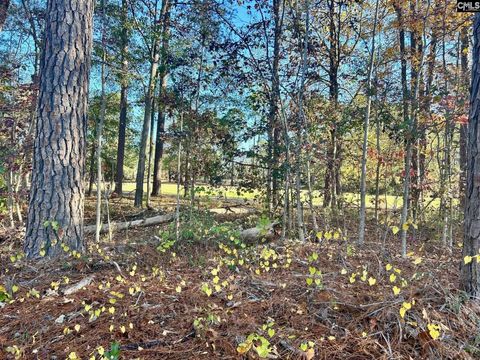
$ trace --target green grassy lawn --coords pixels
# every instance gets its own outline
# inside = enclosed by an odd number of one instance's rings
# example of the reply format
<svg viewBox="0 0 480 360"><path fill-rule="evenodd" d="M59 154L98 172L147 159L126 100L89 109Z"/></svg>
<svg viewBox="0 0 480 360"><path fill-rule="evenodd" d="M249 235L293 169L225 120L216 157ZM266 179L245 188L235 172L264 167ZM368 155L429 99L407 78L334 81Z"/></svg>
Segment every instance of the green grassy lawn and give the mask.
<svg viewBox="0 0 480 360"><path fill-rule="evenodd" d="M260 191L256 190L248 192L238 191L237 187L228 186L214 187L207 185L199 185L200 191L197 192L197 195L202 196L221 197L229 199L245 199L250 200L261 194ZM382 194L380 197L380 209L401 209L403 202L401 196L388 195ZM343 193L343 199L344 203L354 206L359 206L360 202L360 194L356 193ZM162 183L161 190L162 195L173 196L177 195L177 187L176 183ZM313 202L316 207L322 204L322 191L317 190L312 193L314 197ZM428 207L435 209L440 207L440 198L431 199L427 196L425 202L430 203ZM135 182L125 182L123 188L125 193L133 193L135 190ZM367 195L367 208L373 208L375 197L374 195ZM307 190L302 190L302 198L307 201ZM183 185L179 190L183 196ZM144 190L146 193L147 187L144 183Z"/></svg>

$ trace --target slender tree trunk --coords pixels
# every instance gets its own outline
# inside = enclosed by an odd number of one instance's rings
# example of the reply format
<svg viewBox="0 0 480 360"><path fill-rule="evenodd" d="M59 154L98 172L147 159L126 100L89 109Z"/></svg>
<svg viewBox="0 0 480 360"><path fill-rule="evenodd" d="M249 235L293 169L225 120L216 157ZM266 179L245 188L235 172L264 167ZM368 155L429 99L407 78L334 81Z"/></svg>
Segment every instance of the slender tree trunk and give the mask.
<svg viewBox="0 0 480 360"><path fill-rule="evenodd" d="M335 0L329 0L329 37L330 41L329 54L329 68L328 72L329 80L329 98L332 109L332 127L330 131L330 144L327 153L327 167L325 175L324 190L324 196L323 207L331 206L336 209L337 203L337 196L341 190L340 177L340 147L338 129L338 120L337 122L338 110L339 86L338 80L339 58L339 41L340 23L337 24L337 14L335 10L336 4Z"/></svg>
<svg viewBox="0 0 480 360"><path fill-rule="evenodd" d="M96 139L96 130L97 126L95 122L95 125L92 144L91 147L89 159L89 184L87 192L87 196L90 197L92 194L93 189L93 185L95 181L95 153L96 147L95 143Z"/></svg>
<svg viewBox="0 0 480 360"><path fill-rule="evenodd" d="M378 97L376 97L376 101L377 105L375 108L375 128L376 136L375 134L376 142L376 158L377 156L375 175L375 204L374 217L378 227L379 213L379 207L380 185L380 173L382 162L381 154L380 135L380 120L378 114Z"/></svg>
<svg viewBox="0 0 480 360"><path fill-rule="evenodd" d="M153 151L154 144L153 141L153 134L155 123L155 88L154 91L154 96L152 97L152 101L151 122L150 127L151 129L148 144L149 142L149 150L147 166L147 178L146 182L147 186L146 197L146 207L149 208L151 207L150 202L151 193L150 192L150 184L152 163Z"/></svg>
<svg viewBox="0 0 480 360"><path fill-rule="evenodd" d="M166 97L168 74L168 50L170 18L169 3L168 1L165 9L165 13L163 16L162 43L160 73L160 83L157 125L155 144L155 153L153 175L152 196L159 196L161 189L162 165L164 141L162 137L164 135L165 127L166 105Z"/></svg>
<svg viewBox="0 0 480 360"><path fill-rule="evenodd" d="M468 132L469 136L467 150L467 171L466 182L464 232L463 247L463 258L461 262L461 288L474 298L480 296L480 261L476 258L469 262L464 260L466 256L474 257L478 256L480 248L480 218L479 214L480 204L480 101L480 14L476 14L473 27L474 43L472 61L472 80L470 90L470 107Z"/></svg>
<svg viewBox="0 0 480 360"><path fill-rule="evenodd" d="M404 224L406 224L408 216L409 200L410 178L411 160L412 154L411 135L410 133L411 127L409 115L409 106L410 96L407 83L407 59L405 47L405 35L403 13L402 5L394 4L399 24L399 45L400 51L401 73L402 92L403 114L403 120L408 132L405 141L405 160L404 173L403 194L402 198L403 200L400 223L401 227L401 249L402 257L406 257L406 252L407 246L406 242L407 232L404 228Z"/></svg>
<svg viewBox="0 0 480 360"><path fill-rule="evenodd" d="M300 40L300 46L302 57L300 80L300 88L298 94L298 112L296 128L297 126L297 143L295 149L296 164L295 171L296 179L295 179L297 203L297 222L299 241L305 241L305 232L303 214L303 209L301 196L302 154L302 150L304 143L305 114L303 107L305 87L305 82L307 65L308 45L309 37L308 39L309 27L309 1L305 0L305 32L303 42L303 48Z"/></svg>
<svg viewBox="0 0 480 360"><path fill-rule="evenodd" d="M182 141L180 138L179 141L177 155L177 182L176 187L177 185L176 202L176 213L175 217L176 241L180 240L179 239L180 233L180 188L181 178L180 174L181 172L181 161L182 145ZM184 131L183 130L183 109L180 115L180 132Z"/></svg>
<svg viewBox="0 0 480 360"><path fill-rule="evenodd" d="M105 0L101 0L102 14L102 53L101 76L101 102L100 117L97 126L96 137L97 135L97 153L96 158L97 162L96 205L96 227L95 240L98 244L100 240L100 230L102 225L101 212L102 196L101 198L102 186L102 161L101 157L102 151L102 136L105 119L106 105L105 82L106 82L105 75L106 51L106 45L105 20L106 22L105 13Z"/></svg>
<svg viewBox="0 0 480 360"><path fill-rule="evenodd" d="M157 73L160 55L158 49L158 39L155 39L152 48L150 71L149 80L145 95L145 105L143 125L141 137L139 156L136 178L136 185L134 205L136 207L142 207L144 190L143 189L147 157L147 145L150 132L152 105L152 99L154 95L155 83L157 77ZM156 20L155 20L155 28L159 27ZM165 2L161 5L165 7Z"/></svg>
<svg viewBox="0 0 480 360"><path fill-rule="evenodd" d="M374 64L375 46L376 31L378 15L379 0L376 0L371 46L371 52L369 61L369 65L366 84L367 102L365 113L364 128L362 151L361 177L360 186L360 200L359 231L358 244L363 245L365 237L366 215L366 187L367 165L368 139L370 119L372 88L372 80Z"/></svg>
<svg viewBox="0 0 480 360"><path fill-rule="evenodd" d="M28 257L38 257L42 248L49 257L57 254L61 251L57 237L71 249L83 252L85 248L83 234L84 179L88 92L92 36L93 0L49 0L47 4L44 49L42 55L39 90L38 114L34 150L33 173L24 249ZM47 220L55 224L50 226L45 226Z"/></svg>
<svg viewBox="0 0 480 360"><path fill-rule="evenodd" d="M460 137L459 150L460 154L459 159L460 168L459 181L459 190L460 206L463 210L465 203L465 195L466 173L467 157L468 123L460 123ZM469 45L468 28L464 26L461 31L461 35L460 39L461 43L460 55L461 65L461 93L467 94L469 84L468 63L468 53ZM467 104L466 95L461 98L461 112L466 111Z"/></svg>
<svg viewBox="0 0 480 360"><path fill-rule="evenodd" d="M269 212L271 215L277 205L278 192L279 162L279 143L280 136L278 120L279 116L279 107L280 93L279 74L280 52L281 41L283 22L283 18L281 15L281 0L273 0L274 36L274 42L271 81L271 90L269 103L268 142L268 154L267 191L267 200Z"/></svg>
<svg viewBox="0 0 480 360"><path fill-rule="evenodd" d="M117 157L115 181L115 188L114 192L121 195L123 191L124 163L125 151L126 135L128 106L128 89L129 85L128 76L128 44L129 40L128 23L128 17L127 13L128 9L128 4L127 0L122 0L121 20L122 24L121 39L121 57L122 65L120 79L120 84L121 88L120 93L120 114L118 132Z"/></svg>

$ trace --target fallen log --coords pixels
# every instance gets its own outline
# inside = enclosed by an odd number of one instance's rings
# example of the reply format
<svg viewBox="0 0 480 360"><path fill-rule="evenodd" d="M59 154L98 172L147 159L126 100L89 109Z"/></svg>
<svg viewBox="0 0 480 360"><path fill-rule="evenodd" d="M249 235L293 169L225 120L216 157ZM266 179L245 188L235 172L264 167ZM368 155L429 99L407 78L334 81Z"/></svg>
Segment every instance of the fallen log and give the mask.
<svg viewBox="0 0 480 360"><path fill-rule="evenodd" d="M268 226L262 228L256 227L250 228L240 231L240 238L243 242L248 243L252 243L262 239L266 240L270 240L276 235L278 235L278 223L273 223Z"/></svg>
<svg viewBox="0 0 480 360"><path fill-rule="evenodd" d="M165 215L160 215L148 218L142 219L123 222L114 222L110 223L110 231L117 231L140 227L145 227L163 224L173 221L175 218L175 214L167 214ZM96 229L96 225L89 225L84 227L84 234L91 234L95 233ZM100 233L105 233L109 231L109 227L108 224L103 224L100 230Z"/></svg>
<svg viewBox="0 0 480 360"><path fill-rule="evenodd" d="M124 230L133 228L153 226L167 223L173 221L175 218L175 214L167 214L165 215L160 215L148 218L123 222L112 222L110 225L110 230L111 232ZM249 243L262 239L270 239L278 233L278 223L273 223L268 226L260 228L256 227L245 229L240 232L240 237L244 242ZM89 225L84 228L84 234L91 234L95 233L96 227L95 225ZM100 230L100 233L105 233L109 231L109 227L108 224L103 224Z"/></svg>

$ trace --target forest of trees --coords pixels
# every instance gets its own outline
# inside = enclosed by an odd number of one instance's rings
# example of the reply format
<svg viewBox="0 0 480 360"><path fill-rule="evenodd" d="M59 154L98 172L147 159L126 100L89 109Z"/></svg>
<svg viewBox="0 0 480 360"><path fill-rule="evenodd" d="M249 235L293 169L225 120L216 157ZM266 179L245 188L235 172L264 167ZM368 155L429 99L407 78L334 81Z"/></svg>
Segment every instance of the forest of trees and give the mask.
<svg viewBox="0 0 480 360"><path fill-rule="evenodd" d="M480 15L457 11L457 0L186 0L0 0L0 305L0 311L21 305L26 312L28 302L50 296L49 291L78 295L85 312L107 300L93 321L105 311L113 315L123 289L110 290L110 299L95 298L87 288L105 286L97 272L105 265L129 295L140 294L132 308L150 304L147 289L161 290L150 282L128 282L142 265L154 273L179 271L182 255L198 292L224 300L228 307L246 306L223 289L243 270L247 279L269 272L288 278L277 271L277 257L308 275L295 275L283 285L309 304L333 303L328 311L348 302L328 287L327 273L347 274L346 285L363 282L373 288L387 272L385 285L375 296L366 294L356 311L370 311L356 320L371 327L337 352L323 348L319 341L340 341L338 333L307 340L303 335L279 336L286 325L273 321L275 310L259 321L259 328L235 342L210 317L193 319L193 332L175 340L128 334L141 320L117 327L122 340L113 337L113 324L103 334L105 351L72 340L64 351L42 338L49 351L71 359L90 358L110 359L127 358L163 359L259 357L264 358L474 358L480 355L478 298L480 287ZM11 337L25 325L7 325L8 317L0 320L0 358L47 358L29 339L17 344ZM441 322L443 307L425 294L431 284L435 297L460 306L452 320ZM73 289L51 277L36 282L31 269L49 276L64 270L81 285ZM208 349L175 354L174 346L187 346L190 337L202 338ZM181 272L172 288L174 296L182 296L189 283ZM401 303L398 323L378 313ZM140 355L128 351L159 346L170 351ZM358 325L343 324L345 344ZM315 316L335 329L328 312ZM362 338L373 339L368 352L359 344ZM233 273L220 286L220 269ZM416 317L410 310L418 302L424 305ZM40 294L31 284L44 284L48 289ZM208 284L201 268L216 277ZM301 295L295 288L299 280L307 290ZM23 287L27 301L16 301ZM384 322L384 329L374 333L377 322ZM221 336L231 348L216 343ZM295 310L298 317L311 310ZM392 293L403 301L388 300ZM458 315L465 306L465 318Z"/></svg>

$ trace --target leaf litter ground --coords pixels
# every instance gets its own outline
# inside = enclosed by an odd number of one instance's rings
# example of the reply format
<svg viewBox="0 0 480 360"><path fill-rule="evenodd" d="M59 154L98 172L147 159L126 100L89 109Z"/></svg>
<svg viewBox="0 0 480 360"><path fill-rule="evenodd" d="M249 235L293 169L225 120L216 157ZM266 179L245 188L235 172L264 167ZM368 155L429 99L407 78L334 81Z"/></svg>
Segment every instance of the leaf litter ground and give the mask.
<svg viewBox="0 0 480 360"><path fill-rule="evenodd" d="M0 359L64 359L68 358L99 359L116 343L120 344L120 359L255 359L262 355L268 358L291 359L468 359L480 357L480 308L478 302L468 300L457 288L461 250L457 245L452 253L432 242L412 241L408 259L398 258L398 238L389 234L385 249L371 234L364 249L354 249L343 236L336 236L333 229L322 242L275 241L242 247L227 241L219 244L210 239L194 244L178 244L164 252L158 251L158 236L165 228L155 227L115 234L111 242L105 239L99 244L90 245L90 254L79 259L68 255L54 263L45 261L29 262L24 259L12 261L11 256L21 252L21 231L3 235L0 285L8 296L0 306ZM113 219L125 217L132 209L113 206ZM70 294L64 294L83 281L89 284Z"/></svg>

